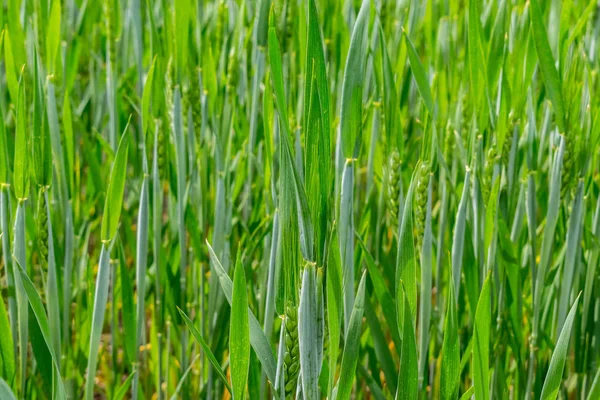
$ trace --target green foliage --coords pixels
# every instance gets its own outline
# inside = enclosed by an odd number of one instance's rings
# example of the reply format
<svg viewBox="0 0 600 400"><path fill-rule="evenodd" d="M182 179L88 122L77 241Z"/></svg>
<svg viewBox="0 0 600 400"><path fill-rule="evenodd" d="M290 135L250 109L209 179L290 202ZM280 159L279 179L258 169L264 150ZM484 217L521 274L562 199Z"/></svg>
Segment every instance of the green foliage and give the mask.
<svg viewBox="0 0 600 400"><path fill-rule="evenodd" d="M121 1L6 0L0 10L1 50L0 145L0 398L269 399L469 399L596 399L600 396L599 263L600 259L600 100L599 13L596 1L483 0L447 1L223 0Z"/></svg>

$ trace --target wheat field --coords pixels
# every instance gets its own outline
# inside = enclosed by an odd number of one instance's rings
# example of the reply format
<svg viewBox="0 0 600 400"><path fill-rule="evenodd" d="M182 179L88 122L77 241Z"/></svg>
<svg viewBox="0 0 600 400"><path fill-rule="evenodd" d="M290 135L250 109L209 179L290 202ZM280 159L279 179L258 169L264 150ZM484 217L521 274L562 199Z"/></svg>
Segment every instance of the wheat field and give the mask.
<svg viewBox="0 0 600 400"><path fill-rule="evenodd" d="M0 12L0 399L283 399L477 399L600 399L600 1L586 0L2 0Z"/></svg>

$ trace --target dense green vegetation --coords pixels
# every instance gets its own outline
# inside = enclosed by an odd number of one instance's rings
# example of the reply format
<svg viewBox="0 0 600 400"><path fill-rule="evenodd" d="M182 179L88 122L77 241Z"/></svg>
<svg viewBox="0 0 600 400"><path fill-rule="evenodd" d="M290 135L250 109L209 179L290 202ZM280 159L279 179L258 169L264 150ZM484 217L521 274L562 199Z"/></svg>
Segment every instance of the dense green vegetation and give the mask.
<svg viewBox="0 0 600 400"><path fill-rule="evenodd" d="M280 0L129 0L5 0L0 7L0 246L0 399L168 399L363 399L600 399L600 77L600 6L597 0Z"/></svg>

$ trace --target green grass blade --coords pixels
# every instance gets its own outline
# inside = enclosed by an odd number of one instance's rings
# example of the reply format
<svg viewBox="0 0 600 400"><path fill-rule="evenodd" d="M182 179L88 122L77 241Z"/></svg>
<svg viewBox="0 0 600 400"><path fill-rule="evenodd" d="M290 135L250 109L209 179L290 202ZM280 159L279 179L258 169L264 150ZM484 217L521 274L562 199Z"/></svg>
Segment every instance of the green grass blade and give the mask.
<svg viewBox="0 0 600 400"><path fill-rule="evenodd" d="M106 198L102 220L101 238L103 242L109 242L116 234L122 207L125 184L127 164L127 159L129 144L129 135L127 126L120 140L119 144L111 170L108 187L106 193Z"/></svg>
<svg viewBox="0 0 600 400"><path fill-rule="evenodd" d="M62 379L59 372L60 367L58 355L55 353L51 338L51 334L48 319L43 304L35 287L27 275L25 271L16 258L14 259L19 272L29 303L32 309L49 352L52 358L46 361L53 364L55 369L53 373L54 380L53 384L54 388L54 394L57 399L66 399L66 394Z"/></svg>
<svg viewBox="0 0 600 400"><path fill-rule="evenodd" d="M6 382L4 379L0 378L0 396L2 399L11 400L15 400L17 399L10 387Z"/></svg>
<svg viewBox="0 0 600 400"><path fill-rule="evenodd" d="M4 301L0 295L0 330L6 333L0 336L0 375L10 382L14 381L16 368L15 367L15 361L14 346L12 334L5 334L11 331L11 327Z"/></svg>
<svg viewBox="0 0 600 400"><path fill-rule="evenodd" d="M315 265L307 264L304 269L298 313L298 333L300 356L300 366L302 377L302 392L305 399L310 400L316 400L319 398L318 391L318 374L319 370L318 359L317 339L318 335L317 324L317 283Z"/></svg>
<svg viewBox="0 0 600 400"><path fill-rule="evenodd" d="M467 208L469 197L470 170L466 170L462 195L459 203L454 232L452 250L452 274L454 286L456 293L456 299L458 299L463 261L463 255L465 235L465 231Z"/></svg>
<svg viewBox="0 0 600 400"><path fill-rule="evenodd" d="M238 257L234 273L234 281L232 297L230 327L229 349L230 355L230 364L232 380L233 394L234 399L245 399L246 385L248 378L248 371L250 360L249 326L248 317L248 301L247 297L245 272L238 252Z"/></svg>
<svg viewBox="0 0 600 400"><path fill-rule="evenodd" d="M491 324L491 309L490 274L484 282L479 298L475 315L474 341L473 354L473 376L476 398L485 400L490 398L489 387L489 361L490 347L489 343Z"/></svg>
<svg viewBox="0 0 600 400"><path fill-rule="evenodd" d="M397 399L413 399L418 398L418 371L417 348L415 337L415 333L412 316L408 311L410 304L402 286L402 281L400 291L401 297L397 298L400 302L402 298L404 310L403 315L402 346L401 350L400 369L398 379L398 390L395 397Z"/></svg>
<svg viewBox="0 0 600 400"><path fill-rule="evenodd" d="M540 6L537 0L530 0L530 10L529 14L531 23L531 29L540 67L548 95L553 106L557 124L561 134L566 132L565 108L563 98L561 79L556 69L554 60L550 46L543 17Z"/></svg>
<svg viewBox="0 0 600 400"><path fill-rule="evenodd" d="M210 348L194 324L184 312L180 309L178 309L179 312L184 321L185 324L192 334L196 340L201 346L204 352L207 357L220 378L223 382L229 393L233 393L233 392L225 374Z"/></svg>
<svg viewBox="0 0 600 400"><path fill-rule="evenodd" d="M409 310L413 321L416 319L417 296L416 267L416 258L414 242L413 219L412 211L413 205L413 195L416 183L416 179L413 177L406 196L407 201L404 208L401 225L399 230L398 249L396 264L395 283L396 296L397 320L399 327L399 331L402 332L401 324L403 323L402 313ZM408 300L410 306L407 310L403 306L403 290Z"/></svg>
<svg viewBox="0 0 600 400"><path fill-rule="evenodd" d="M579 294L569 312L555 346L550 362L540 397L543 400L555 399L557 398L567 357L569 346L572 328L577 311L577 307L579 302Z"/></svg>
<svg viewBox="0 0 600 400"><path fill-rule="evenodd" d="M135 370L131 372L131 373L127 378L118 388L112 398L112 400L122 400L125 396L129 388L130 387L135 376L139 374L139 370Z"/></svg>
<svg viewBox="0 0 600 400"><path fill-rule="evenodd" d="M248 310L249 316L250 342L269 379L273 384L276 380L276 363L269 342L258 321L250 309ZM233 284L211 246L207 243L212 263L212 265L215 269L222 290L228 302L232 304L232 298Z"/></svg>
<svg viewBox="0 0 600 400"><path fill-rule="evenodd" d="M22 75L19 82L16 123L15 153L14 164L14 180L15 196L19 199L26 199L29 191L29 167L28 163L29 145L29 129L27 119L27 114L25 92L25 77Z"/></svg>
<svg viewBox="0 0 600 400"><path fill-rule="evenodd" d="M429 113L433 118L434 114L434 103L430 88L425 71L424 67L421 62L412 42L405 31L404 36L408 52L408 56L412 73L415 79L420 94Z"/></svg>
<svg viewBox="0 0 600 400"><path fill-rule="evenodd" d="M460 377L460 351L458 331L458 322L453 280L449 280L449 294L447 300L446 315L444 323L444 334L441 355L440 395L443 400L455 399L458 392Z"/></svg>
<svg viewBox="0 0 600 400"><path fill-rule="evenodd" d="M349 399L355 377L357 363L359 358L360 348L360 339L362 327L362 321L364 309L365 284L366 278L366 270L362 276L361 280L359 284L350 322L346 336L338 385L337 396L338 399Z"/></svg>
<svg viewBox="0 0 600 400"><path fill-rule="evenodd" d="M340 128L343 153L344 158L349 159L357 158L361 140L362 132L363 90L365 78L364 73L366 66L369 21L371 0L363 0L360 10L353 29L345 67L342 87L341 102Z"/></svg>
<svg viewBox="0 0 600 400"><path fill-rule="evenodd" d="M110 263L109 265L110 249L109 244L105 242L102 246L99 262L95 293L93 303L93 309L91 331L89 342L89 347L86 384L85 389L85 396L86 400L92 400L94 396L94 384L96 373L99 347L104 321L104 317L108 295L108 290L110 275Z"/></svg>

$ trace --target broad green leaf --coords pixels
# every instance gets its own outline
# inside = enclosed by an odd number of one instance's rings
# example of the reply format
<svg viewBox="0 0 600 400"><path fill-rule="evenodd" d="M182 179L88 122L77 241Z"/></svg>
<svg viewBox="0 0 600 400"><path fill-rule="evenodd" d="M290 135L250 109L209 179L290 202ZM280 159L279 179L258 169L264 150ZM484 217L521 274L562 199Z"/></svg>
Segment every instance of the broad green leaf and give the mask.
<svg viewBox="0 0 600 400"><path fill-rule="evenodd" d="M331 397L334 388L338 357L341 332L342 298L342 274L340 260L340 255L336 231L335 229L331 236L331 248L329 252L329 257L327 265L327 277L326 281L327 297L327 321L329 332L329 343L328 347L329 357L329 367L330 373L328 379L329 379L328 396Z"/></svg>
<svg viewBox="0 0 600 400"><path fill-rule="evenodd" d="M380 36L380 45L382 53L383 96L384 106L385 130L388 146L395 146L399 152L401 158L403 155L403 147L404 142L401 130L401 124L398 118L398 111L397 96L393 74L393 70L387 48L384 32L380 24L379 38Z"/></svg>
<svg viewBox="0 0 600 400"><path fill-rule="evenodd" d="M546 30L546 24L545 24L540 6L537 0L530 0L530 16L532 33L542 75L546 89L554 110L557 125L561 133L565 133L567 128L565 117L565 108L563 98L561 79L556 69Z"/></svg>
<svg viewBox="0 0 600 400"><path fill-rule="evenodd" d="M338 385L337 396L338 399L349 399L356 372L356 367L358 362L360 350L360 339L362 327L362 321L364 309L365 284L366 278L366 270L362 275L358 288L353 310L351 315L349 327L346 336Z"/></svg>
<svg viewBox="0 0 600 400"><path fill-rule="evenodd" d="M395 345L398 350L401 349L401 341L397 321L397 317L395 312L396 306L389 290L387 286L383 275L375 263L375 261L361 238L357 234L356 236L363 252L369 274L373 287L374 292L381 307Z"/></svg>
<svg viewBox="0 0 600 400"><path fill-rule="evenodd" d="M287 107L284 93L281 54L272 15L269 30L269 58L276 103L282 133L279 142L279 155L281 164L279 182L279 192L280 238L282 251L278 252L278 261L275 275L276 285L276 309L279 314L283 314L285 303L289 301L296 305L300 276L300 259L299 246L305 259L314 262L314 234L306 194L291 153L289 141L290 137L287 114Z"/></svg>
<svg viewBox="0 0 600 400"><path fill-rule="evenodd" d="M53 376L54 380L53 384L55 392L54 394L57 399L66 399L66 394L62 379L59 372L60 368L60 360L54 350L54 346L52 345L50 329L47 316L41 299L37 290L25 271L16 258L13 258L17 267L30 305L50 354L52 359L47 361L53 364L54 368Z"/></svg>
<svg viewBox="0 0 600 400"><path fill-rule="evenodd" d="M0 296L0 331L5 333L0 336L0 371L1 377L11 382L12 382L15 376L15 359L13 337L12 337L10 324L8 316L2 296Z"/></svg>
<svg viewBox="0 0 600 400"><path fill-rule="evenodd" d="M457 312L454 294L454 288L453 279L448 280L449 290L449 295L447 299L447 307L444 325L444 334L441 354L440 389L441 398L445 400L456 399L460 378L460 354Z"/></svg>
<svg viewBox="0 0 600 400"><path fill-rule="evenodd" d="M600 398L600 369L597 369L597 370L592 383L590 389L586 398L588 400L594 400L598 398Z"/></svg>
<svg viewBox="0 0 600 400"><path fill-rule="evenodd" d="M145 135L148 131L150 122L151 122L150 105L152 91L153 87L155 66L156 66L156 57L155 57L149 70L146 79L143 90L142 97L142 107L141 111L142 115L142 125Z"/></svg>
<svg viewBox="0 0 600 400"><path fill-rule="evenodd" d="M422 64L411 40L406 32L404 32L404 36L408 52L408 56L412 72L416 82L420 94L431 117L434 117L434 103L424 66Z"/></svg>
<svg viewBox="0 0 600 400"><path fill-rule="evenodd" d="M388 341L382 329L384 326L380 321L375 310L375 307L367 295L365 298L365 315L376 356L386 379L386 383L389 387L390 392L395 393L397 388L398 373L396 367ZM401 346L398 351L399 353L401 350Z"/></svg>
<svg viewBox="0 0 600 400"><path fill-rule="evenodd" d="M7 135L3 112L0 112L0 184L8 184L10 177L10 161L8 148L7 141Z"/></svg>
<svg viewBox="0 0 600 400"><path fill-rule="evenodd" d="M300 366L302 377L302 391L305 399L310 400L316 400L319 398L318 391L318 376L319 372L317 339L318 335L317 324L317 287L316 270L314 265L308 264L304 268L298 314L298 334L300 357Z"/></svg>
<svg viewBox="0 0 600 400"><path fill-rule="evenodd" d="M490 274L484 282L477 305L475 316L473 359L473 378L476 398L486 400L490 398L489 387L489 367L491 316L491 311Z"/></svg>
<svg viewBox="0 0 600 400"><path fill-rule="evenodd" d="M136 316L134 310L134 303L133 284L126 264L121 259L118 266L120 273L121 283L121 293L123 326L124 336L124 345L127 358L133 362L136 358Z"/></svg>
<svg viewBox="0 0 600 400"><path fill-rule="evenodd" d="M19 199L26 199L29 192L29 139L29 129L27 121L27 112L25 94L25 76L22 74L19 84L16 121L15 155L14 166L14 178L15 196Z"/></svg>
<svg viewBox="0 0 600 400"><path fill-rule="evenodd" d="M395 284L396 298L396 302L399 330L402 335L402 329L401 325L403 322L402 313L406 311L410 312L413 321L416 319L417 302L417 292L416 269L417 257L415 252L412 208L413 208L413 196L416 180L413 175L406 197L407 201L403 211L402 221L399 230L398 249L396 263ZM407 309L403 307L404 301L402 296L406 296L410 307Z"/></svg>
<svg viewBox="0 0 600 400"><path fill-rule="evenodd" d="M102 222L102 227L101 238L103 242L109 242L115 236L119 224L119 220L123 202L123 196L125 185L129 139L128 127L127 125L120 140L119 144L111 170L108 186L106 193L106 197Z"/></svg>
<svg viewBox="0 0 600 400"><path fill-rule="evenodd" d="M330 203L330 191L331 185L330 176L331 158L329 133L320 98L317 80L313 78L310 88L309 111L305 123L305 155L304 165L306 192L314 194L307 199L311 214L311 221L314 221L315 259L318 265L322 265L327 233Z"/></svg>
<svg viewBox="0 0 600 400"><path fill-rule="evenodd" d="M36 183L40 186L46 187L51 184L52 176L52 151L50 143L50 135L44 99L43 85L39 71L39 64L36 59L34 63L34 95L33 128L33 150L34 172ZM33 54L37 59L37 52Z"/></svg>
<svg viewBox="0 0 600 400"><path fill-rule="evenodd" d="M403 306L405 310L403 314L402 346L401 351L400 367L398 379L398 389L395 399L414 399L418 398L418 371L417 348L413 323L413 319L408 309L410 305L402 287L402 281L400 291L401 295L397 300L403 302Z"/></svg>
<svg viewBox="0 0 600 400"><path fill-rule="evenodd" d="M452 278L454 283L454 287L457 300L459 295L461 275L463 260L463 255L465 236L465 230L467 207L470 195L469 187L470 181L470 170L467 170L465 176L462 194L459 204L453 236L452 249Z"/></svg>
<svg viewBox="0 0 600 400"><path fill-rule="evenodd" d="M56 58L59 53L61 26L61 0L53 0L52 3L49 20L47 26L46 44L47 62L47 69L50 74L61 71L55 71L56 63Z"/></svg>
<svg viewBox="0 0 600 400"><path fill-rule="evenodd" d="M365 79L365 73L367 54L369 20L370 18L370 0L363 0L362 4L353 29L344 72L341 96L340 127L343 152L344 158L349 159L357 158L359 152L362 135L362 130L363 90Z"/></svg>
<svg viewBox="0 0 600 400"><path fill-rule="evenodd" d="M231 375L234 399L245 399L246 385L248 378L248 372L250 360L250 350L248 312L248 301L247 297L245 272L238 253L234 274L234 281L232 297L229 346Z"/></svg>
<svg viewBox="0 0 600 400"><path fill-rule="evenodd" d="M7 84L8 88L13 104L16 102L18 103L19 89L20 84L17 75L17 67L15 63L10 35L8 30L4 29L3 34L4 56L5 66L5 71Z"/></svg>
<svg viewBox="0 0 600 400"><path fill-rule="evenodd" d="M6 382L4 379L0 378L0 398L8 400L15 400L17 399L10 387Z"/></svg>
<svg viewBox="0 0 600 400"><path fill-rule="evenodd" d="M569 312L566 319L557 341L552 355L544 383L542 389L540 399L545 400L553 400L557 398L561 383L568 352L571 334L572 329L580 295L578 295Z"/></svg>
<svg viewBox="0 0 600 400"><path fill-rule="evenodd" d="M94 395L94 384L96 375L99 347L104 323L104 319L108 297L110 265L109 263L111 246L109 242L102 243L100 256L98 264L98 271L96 279L96 285L93 300L89 297L89 304L93 304L91 329L89 339L86 385L85 388L85 400L92 400ZM92 287L91 279L93 279L91 273L89 276L89 285Z"/></svg>
<svg viewBox="0 0 600 400"><path fill-rule="evenodd" d="M75 152L74 148L75 144L75 138L73 129L72 113L70 99L70 94L67 90L64 95L63 106L63 111L62 118L64 134L64 140L66 152L66 173L69 184L70 195L72 196L75 189L75 158Z"/></svg>
<svg viewBox="0 0 600 400"><path fill-rule="evenodd" d="M269 380L274 384L276 380L276 363L268 340L264 333L260 324L250 309L248 309L249 316L250 342L258 358L262 365ZM211 246L207 244L212 264L218 277L221 288L230 305L232 302L232 298L233 284Z"/></svg>

